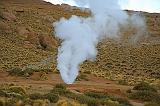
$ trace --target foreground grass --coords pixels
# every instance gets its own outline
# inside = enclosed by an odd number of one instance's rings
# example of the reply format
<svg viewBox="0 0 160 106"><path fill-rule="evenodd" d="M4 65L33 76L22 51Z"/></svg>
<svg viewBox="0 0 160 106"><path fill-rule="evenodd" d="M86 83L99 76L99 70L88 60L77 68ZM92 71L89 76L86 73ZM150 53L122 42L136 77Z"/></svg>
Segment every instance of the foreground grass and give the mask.
<svg viewBox="0 0 160 106"><path fill-rule="evenodd" d="M67 87L62 84L56 84L58 85L54 86L52 90L45 94L39 93L31 93L33 94L28 93L26 89L22 87L19 86L9 85L2 86L0 89L0 106L17 106L17 104L24 105L35 106L50 106L65 106L64 105L61 104L68 104L66 106L132 106L128 101L127 99L123 98L119 98L111 96L106 94L95 92L89 91L91 92L86 92L83 94L77 94L70 91L65 88ZM70 102L67 101L68 98L70 101ZM66 98L67 98L67 99L63 99Z"/></svg>
<svg viewBox="0 0 160 106"><path fill-rule="evenodd" d="M151 104L160 104L160 93L157 91L158 90L149 84L145 82L142 82L134 86L134 88L128 92L128 97L132 99L136 99L141 100L147 102L152 102L150 103L145 105L147 106Z"/></svg>

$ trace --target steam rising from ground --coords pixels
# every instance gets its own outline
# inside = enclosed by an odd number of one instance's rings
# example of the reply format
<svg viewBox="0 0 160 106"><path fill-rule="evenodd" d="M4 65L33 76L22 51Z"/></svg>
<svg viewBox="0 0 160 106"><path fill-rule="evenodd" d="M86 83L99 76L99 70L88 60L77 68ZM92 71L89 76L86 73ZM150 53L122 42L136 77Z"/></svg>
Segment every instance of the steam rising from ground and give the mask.
<svg viewBox="0 0 160 106"><path fill-rule="evenodd" d="M136 41L138 38L145 29L145 24L142 18L136 15L132 16L129 16L126 12L121 10L120 6L118 4L118 0L80 0L76 2L82 4L86 4L90 7L91 13L91 17L86 18L75 16L73 16L69 19L61 18L59 22L54 23L55 31L56 36L62 40L63 41L60 48L58 50L58 59L57 57L58 64L57 68L59 69L61 76L65 83L70 84L72 84L75 80L78 74L79 70L79 65L83 63L86 60L94 60L96 59L97 51L96 47L99 41L105 38L120 38L120 31L121 27L126 27L131 23L137 31L137 36L135 38Z"/></svg>

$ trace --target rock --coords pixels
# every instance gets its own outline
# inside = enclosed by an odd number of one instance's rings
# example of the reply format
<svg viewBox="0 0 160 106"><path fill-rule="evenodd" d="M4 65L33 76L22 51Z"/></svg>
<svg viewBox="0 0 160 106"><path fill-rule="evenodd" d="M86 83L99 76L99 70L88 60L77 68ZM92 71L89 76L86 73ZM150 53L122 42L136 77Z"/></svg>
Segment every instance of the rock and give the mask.
<svg viewBox="0 0 160 106"><path fill-rule="evenodd" d="M19 36L24 37L26 39L29 34L29 31L26 29L28 28L22 27L21 26L17 28L17 32Z"/></svg>
<svg viewBox="0 0 160 106"><path fill-rule="evenodd" d="M46 34L42 35L40 35L39 38L39 42L40 44L44 49L52 51L53 50L57 47L57 42L53 37Z"/></svg>
<svg viewBox="0 0 160 106"><path fill-rule="evenodd" d="M40 47L39 38L37 33L33 32L29 32L27 36L27 41L29 41L29 42L37 47Z"/></svg>
<svg viewBox="0 0 160 106"><path fill-rule="evenodd" d="M12 21L16 19L16 17L13 13L9 12L2 12L1 15L2 18L9 21Z"/></svg>

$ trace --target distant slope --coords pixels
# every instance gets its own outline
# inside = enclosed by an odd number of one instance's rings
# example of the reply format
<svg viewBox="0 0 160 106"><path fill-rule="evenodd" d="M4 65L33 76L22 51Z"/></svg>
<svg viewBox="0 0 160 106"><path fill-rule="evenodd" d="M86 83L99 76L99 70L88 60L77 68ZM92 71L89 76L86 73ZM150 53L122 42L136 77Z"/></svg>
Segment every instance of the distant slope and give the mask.
<svg viewBox="0 0 160 106"><path fill-rule="evenodd" d="M1 0L0 3L0 50L0 69L10 69L16 67L22 68L27 65L34 65L41 64L41 60L52 57L52 60L48 60L49 64L45 64L45 66L39 68L49 68L56 69L56 57L58 45L60 45L59 40L53 36L53 30L52 23L58 20L62 17L68 18L72 15L75 15L87 17L89 14L67 5L54 5L45 2L41 0ZM94 62L85 62L81 67L81 72L90 71L95 75L104 77L108 79L123 81L127 80L126 83L129 79L129 83L132 84L136 81L140 81L144 79L151 82L156 80L160 78L160 18L160 14L156 14L142 13L145 17L147 25L148 33L148 37L142 42L138 45L134 45L119 43L111 40L107 40L102 42L98 45L98 51L99 49L97 60Z"/></svg>

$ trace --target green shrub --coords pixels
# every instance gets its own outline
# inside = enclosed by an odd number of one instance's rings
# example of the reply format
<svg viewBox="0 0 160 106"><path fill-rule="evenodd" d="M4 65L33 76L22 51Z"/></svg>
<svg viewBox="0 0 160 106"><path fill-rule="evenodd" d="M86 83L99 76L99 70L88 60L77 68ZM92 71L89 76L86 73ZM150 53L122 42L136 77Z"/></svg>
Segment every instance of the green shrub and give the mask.
<svg viewBox="0 0 160 106"><path fill-rule="evenodd" d="M70 91L59 88L55 88L49 92L57 94L61 95L64 95Z"/></svg>
<svg viewBox="0 0 160 106"><path fill-rule="evenodd" d="M5 91L2 89L0 89L0 96L5 97L7 96L6 91Z"/></svg>
<svg viewBox="0 0 160 106"><path fill-rule="evenodd" d="M5 102L5 106L15 106L16 102L17 101L13 98L10 99L9 99Z"/></svg>
<svg viewBox="0 0 160 106"><path fill-rule="evenodd" d="M14 68L8 71L9 75L16 76L22 76L23 72L22 73L22 69L18 68Z"/></svg>
<svg viewBox="0 0 160 106"><path fill-rule="evenodd" d="M42 94L38 93L32 93L34 94L30 94L29 97L31 99L35 100L40 99L44 99L44 96Z"/></svg>
<svg viewBox="0 0 160 106"><path fill-rule="evenodd" d="M34 100L29 99L31 98L25 98L23 101L25 105L32 105L34 101Z"/></svg>
<svg viewBox="0 0 160 106"><path fill-rule="evenodd" d="M149 84L145 82L142 82L134 86L133 90L145 90L153 92L157 92L157 90L153 87L149 85Z"/></svg>
<svg viewBox="0 0 160 106"><path fill-rule="evenodd" d="M142 90L144 91L139 91L130 93L129 96L130 98L135 99L139 99L145 101L153 101L157 103L160 103L160 95L158 93Z"/></svg>
<svg viewBox="0 0 160 106"><path fill-rule="evenodd" d="M63 84L56 84L54 88L58 88L61 89L66 90L66 86Z"/></svg>
<svg viewBox="0 0 160 106"><path fill-rule="evenodd" d="M22 76L28 77L32 75L33 75L34 71L34 70L30 68L26 68L26 69L21 72L23 72Z"/></svg>
<svg viewBox="0 0 160 106"><path fill-rule="evenodd" d="M12 92L17 93L22 95L26 95L26 90L24 88L16 86L12 86L9 88L9 92Z"/></svg>
<svg viewBox="0 0 160 106"><path fill-rule="evenodd" d="M147 103L143 106L159 106L159 104L151 102Z"/></svg>
<svg viewBox="0 0 160 106"><path fill-rule="evenodd" d="M28 77L32 75L34 71L33 69L28 68L24 70L23 70L19 68L14 68L8 71L9 73L9 75L16 76L23 76Z"/></svg>
<svg viewBox="0 0 160 106"><path fill-rule="evenodd" d="M132 106L129 101L125 98L112 97L111 99L112 101L116 101L120 104L124 106Z"/></svg>
<svg viewBox="0 0 160 106"><path fill-rule="evenodd" d="M12 92L10 93L6 93L6 97L14 98L19 99L24 99L26 97L18 93Z"/></svg>
<svg viewBox="0 0 160 106"><path fill-rule="evenodd" d="M49 93L44 95L45 99L48 99L51 103L55 103L58 102L59 98L59 96L53 93Z"/></svg>
<svg viewBox="0 0 160 106"><path fill-rule="evenodd" d="M0 90L0 96L5 97L13 98L12 97L19 99L24 99L26 97L24 95L14 92L13 92L6 90Z"/></svg>
<svg viewBox="0 0 160 106"><path fill-rule="evenodd" d="M103 105L101 106L126 106L124 105L120 105L117 101L113 101L109 99L110 100L106 99L108 100L103 100L101 104Z"/></svg>
<svg viewBox="0 0 160 106"><path fill-rule="evenodd" d="M105 94L93 92L88 92L84 93L85 95L91 97L100 99L104 98L108 98L109 97Z"/></svg>
<svg viewBox="0 0 160 106"><path fill-rule="evenodd" d="M76 100L80 102L79 103L83 104L87 104L89 106L100 106L101 103L100 100L96 99L97 98L92 98L88 96L82 95L80 95L76 97Z"/></svg>

